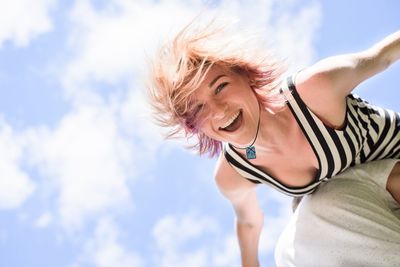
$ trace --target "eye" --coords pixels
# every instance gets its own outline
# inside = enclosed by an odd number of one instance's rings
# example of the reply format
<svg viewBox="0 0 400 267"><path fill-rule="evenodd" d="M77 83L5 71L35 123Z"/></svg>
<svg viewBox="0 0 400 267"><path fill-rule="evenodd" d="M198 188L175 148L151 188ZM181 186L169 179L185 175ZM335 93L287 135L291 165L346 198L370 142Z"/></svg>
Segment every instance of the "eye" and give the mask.
<svg viewBox="0 0 400 267"><path fill-rule="evenodd" d="M223 90L225 86L229 84L228 82L224 82L220 84L216 87L215 92L215 94L221 93L219 92Z"/></svg>
<svg viewBox="0 0 400 267"><path fill-rule="evenodd" d="M194 109L192 113L191 119L192 118L194 120L198 120L200 115L202 112L204 108L204 104L198 104Z"/></svg>
<svg viewBox="0 0 400 267"><path fill-rule="evenodd" d="M204 104L198 104L195 109L194 115L198 115L198 113L200 113L204 107Z"/></svg>
<svg viewBox="0 0 400 267"><path fill-rule="evenodd" d="M202 114L201 114L204 108L204 104L198 104L187 114L186 115L185 122L188 127L188 128L192 130L196 128L196 126L199 121Z"/></svg>

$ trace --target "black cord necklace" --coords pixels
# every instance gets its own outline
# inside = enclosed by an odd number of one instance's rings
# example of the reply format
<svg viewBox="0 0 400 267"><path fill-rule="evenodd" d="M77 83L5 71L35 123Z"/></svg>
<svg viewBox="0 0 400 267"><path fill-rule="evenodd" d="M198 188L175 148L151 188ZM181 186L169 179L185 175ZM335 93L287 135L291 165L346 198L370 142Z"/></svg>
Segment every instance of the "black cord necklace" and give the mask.
<svg viewBox="0 0 400 267"><path fill-rule="evenodd" d="M246 158L249 159L256 159L256 150L254 144L258 136L260 126L261 108L259 103L259 116L257 128L256 134L254 139L250 145L246 147L237 147L233 145L232 146L237 149L246 149Z"/></svg>

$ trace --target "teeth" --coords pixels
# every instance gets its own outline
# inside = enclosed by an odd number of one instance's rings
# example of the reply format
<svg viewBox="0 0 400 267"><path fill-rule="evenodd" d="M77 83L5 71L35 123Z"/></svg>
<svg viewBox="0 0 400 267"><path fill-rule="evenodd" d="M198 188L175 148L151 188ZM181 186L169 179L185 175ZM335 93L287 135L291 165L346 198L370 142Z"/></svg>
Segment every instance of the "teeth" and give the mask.
<svg viewBox="0 0 400 267"><path fill-rule="evenodd" d="M230 119L220 128L224 128L228 127L231 123L233 123L234 120L239 116L240 112L239 110L238 112L231 116Z"/></svg>

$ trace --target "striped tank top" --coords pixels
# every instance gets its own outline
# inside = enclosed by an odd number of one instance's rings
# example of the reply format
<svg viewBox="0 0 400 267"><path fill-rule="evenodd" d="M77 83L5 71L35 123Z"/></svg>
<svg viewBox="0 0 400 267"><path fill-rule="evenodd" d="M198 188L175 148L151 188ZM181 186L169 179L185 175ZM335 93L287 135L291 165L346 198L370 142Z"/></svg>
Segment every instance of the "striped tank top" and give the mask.
<svg viewBox="0 0 400 267"><path fill-rule="evenodd" d="M239 174L252 182L267 184L284 193L291 196L302 196L313 192L320 183L343 171L350 166L370 161L387 158L400 158L400 114L395 112L372 105L353 94L347 95L347 100L345 124L342 129L336 130L324 124L305 104L300 97L293 81L294 77L290 75L282 85L281 93L290 93L293 97L287 98L287 104L317 157L319 167L314 180L308 185L300 187L293 187L285 185L267 173L261 170L239 154L231 144L224 144L224 156L230 164Z"/></svg>

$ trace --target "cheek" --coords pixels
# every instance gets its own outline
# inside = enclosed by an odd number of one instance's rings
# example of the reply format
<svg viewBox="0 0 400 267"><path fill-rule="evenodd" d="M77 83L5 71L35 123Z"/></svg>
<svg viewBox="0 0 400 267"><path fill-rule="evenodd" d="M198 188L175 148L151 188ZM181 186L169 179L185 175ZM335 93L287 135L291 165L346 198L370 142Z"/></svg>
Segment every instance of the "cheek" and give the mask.
<svg viewBox="0 0 400 267"><path fill-rule="evenodd" d="M218 132L216 132L212 126L212 124L208 121L204 123L199 127L199 131L203 133L207 136L211 138L216 139L217 136L218 138Z"/></svg>
<svg viewBox="0 0 400 267"><path fill-rule="evenodd" d="M207 122L200 126L200 128L199 128L201 132L202 132L206 135L210 137L211 137L210 134L211 136L213 132L211 126L209 122Z"/></svg>

